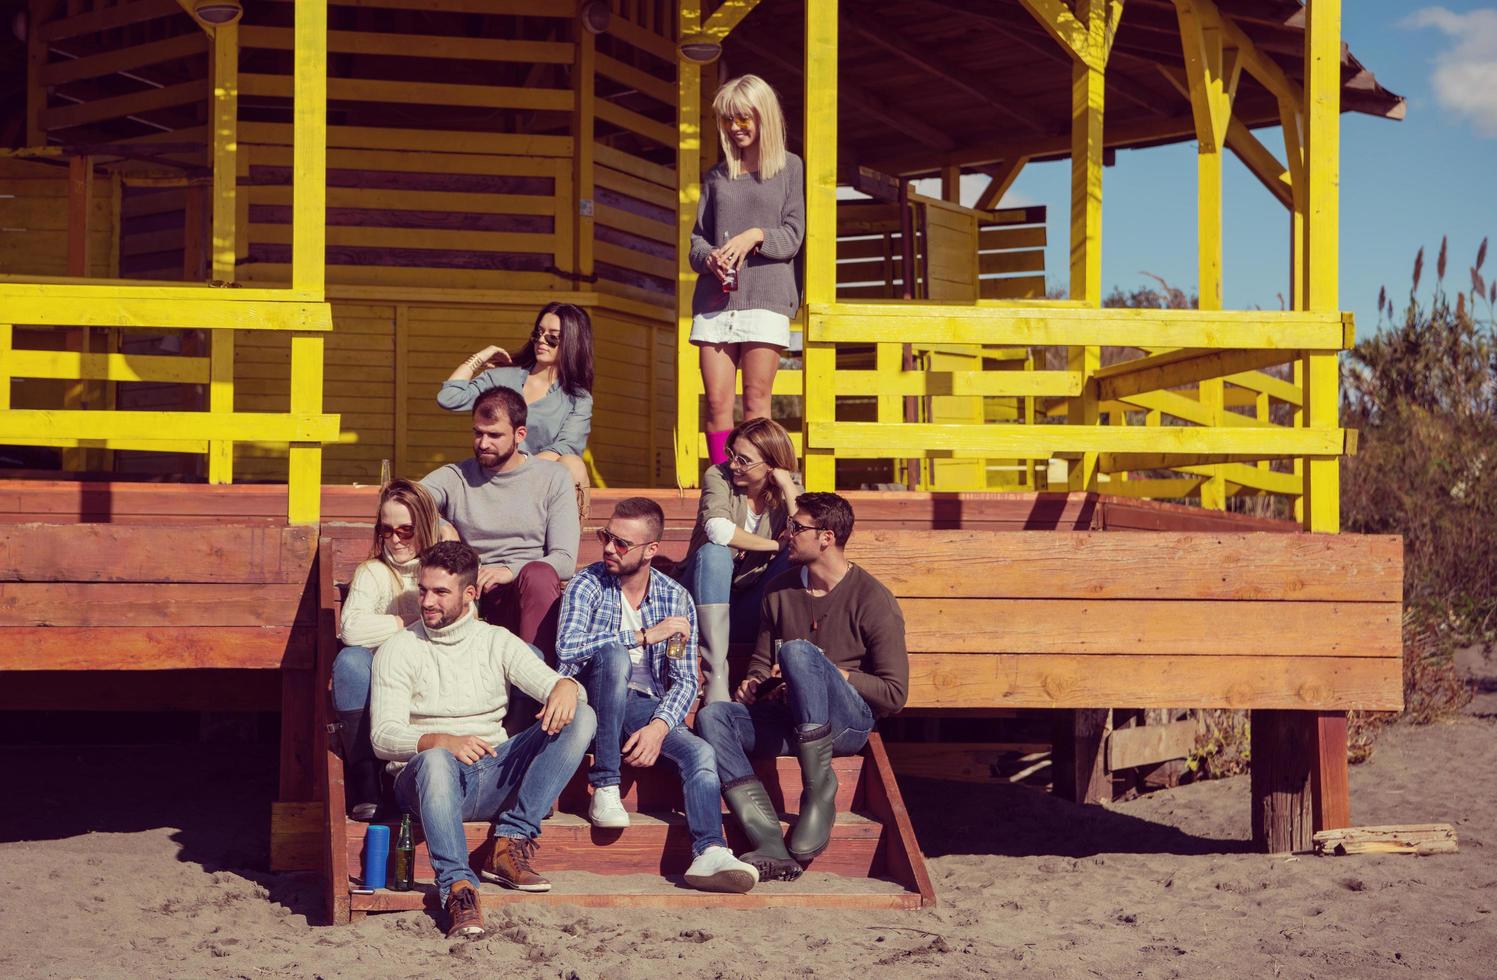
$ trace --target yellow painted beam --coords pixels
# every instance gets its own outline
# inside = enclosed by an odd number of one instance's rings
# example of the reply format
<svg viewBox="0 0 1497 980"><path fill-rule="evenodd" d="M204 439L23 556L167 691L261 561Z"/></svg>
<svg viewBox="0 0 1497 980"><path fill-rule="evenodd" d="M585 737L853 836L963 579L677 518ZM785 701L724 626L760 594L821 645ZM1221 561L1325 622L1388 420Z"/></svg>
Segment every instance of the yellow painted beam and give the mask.
<svg viewBox="0 0 1497 980"><path fill-rule="evenodd" d="M288 521L293 524L315 523L319 520L322 470L322 444L336 439L290 439L288 454ZM293 334L291 338L290 391L290 409L293 417L303 415L317 417L321 414L324 385L324 336L317 334Z"/></svg>
<svg viewBox="0 0 1497 980"><path fill-rule="evenodd" d="M312 295L292 289L274 288L249 288L221 289L205 284L184 284L180 282L6 275L0 273L0 303L34 300L58 301L83 300L107 301L122 300L178 300L192 302L235 304L281 303L317 301Z"/></svg>
<svg viewBox="0 0 1497 980"><path fill-rule="evenodd" d="M1075 14L1060 0L1019 0L1040 26L1044 28L1061 47L1076 60L1084 64L1094 57L1091 38L1086 15L1079 7L1085 0L1080 0Z"/></svg>
<svg viewBox="0 0 1497 980"><path fill-rule="evenodd" d="M806 180L805 303L832 303L836 292L838 97L838 0L825 0L805 5L804 134ZM803 474L806 490L827 491L835 490L835 442L815 438L815 426L833 424L836 416L834 379L836 363L836 347L816 342L808 332L803 367L803 411L805 422ZM903 342L909 338L891 338L891 342Z"/></svg>
<svg viewBox="0 0 1497 980"><path fill-rule="evenodd" d="M1310 0L1306 7L1304 108L1306 179L1305 303L1309 310L1336 310L1339 305L1339 207L1341 72L1341 0ZM1307 460L1304 469L1304 525L1307 530L1332 533L1340 531L1339 487L1339 459ZM1339 366L1336 354L1308 354L1304 360L1304 406L1307 430L1335 423L1339 409Z"/></svg>
<svg viewBox="0 0 1497 980"><path fill-rule="evenodd" d="M722 2L702 26L702 33L721 39L729 35L747 15L757 7L759 0L722 0Z"/></svg>
<svg viewBox="0 0 1497 980"><path fill-rule="evenodd" d="M980 195L974 206L978 211L998 207L1004 196L1012 186L1030 158L1024 155L1018 155L1004 162L991 172L991 179Z"/></svg>
<svg viewBox="0 0 1497 980"><path fill-rule="evenodd" d="M594 220L598 209L594 197L594 152L596 119L594 110L597 60L596 37L591 32L584 30L579 32L573 76L576 107L573 117L573 129L577 150L574 159L573 185L575 203L569 200L565 221L575 222L573 269L580 276L591 276L594 271Z"/></svg>
<svg viewBox="0 0 1497 980"><path fill-rule="evenodd" d="M1083 383L1080 373L1068 371L888 371L882 370L838 370L833 378L836 395L996 397L1075 397L1081 395ZM879 345L897 349L899 345ZM800 389L786 393L800 394Z"/></svg>
<svg viewBox="0 0 1497 980"><path fill-rule="evenodd" d="M327 14L327 5L321 0L296 0L294 17L293 118L293 215L292 288L307 291L322 300L325 287L326 197Z"/></svg>
<svg viewBox="0 0 1497 980"><path fill-rule="evenodd" d="M319 331L332 329L330 309L322 303L242 303L203 299L195 302L178 299L45 298L12 296L9 289L0 286L0 306L9 320L23 325L114 327Z"/></svg>
<svg viewBox="0 0 1497 980"><path fill-rule="evenodd" d="M48 379L81 379L117 382L142 382L200 384L208 381L207 359L190 357L42 350L12 350L7 355L6 369L10 377Z"/></svg>
<svg viewBox="0 0 1497 980"><path fill-rule="evenodd" d="M1333 428L1246 427L1214 428L1169 425L1160 427L1092 425L952 424L912 423L892 428L869 422L813 422L809 433L815 445L835 447L840 456L888 457L942 450L982 453L994 457L1038 458L1061 453L1142 453L1204 455L1250 459L1299 456L1336 457L1348 448L1348 430Z"/></svg>
<svg viewBox="0 0 1497 980"><path fill-rule="evenodd" d="M212 278L223 281L233 281L235 268L235 222L237 202L238 144L238 24L228 24L221 27L213 36L213 140Z"/></svg>
<svg viewBox="0 0 1497 980"><path fill-rule="evenodd" d="M8 411L11 406L12 396L11 392L15 361L13 349L14 334L12 324L0 323L0 413Z"/></svg>
<svg viewBox="0 0 1497 980"><path fill-rule="evenodd" d="M848 343L985 344L1007 346L1105 346L1285 350L1341 350L1350 347L1353 330L1350 315L1333 312L1237 311L1021 308L1001 309L919 303L895 307L844 303L811 307L807 343Z"/></svg>
<svg viewBox="0 0 1497 980"><path fill-rule="evenodd" d="M1227 483L1256 490L1283 495L1295 495L1301 492L1302 481L1292 473L1284 473L1260 468L1244 463L1224 463L1206 467L1177 467L1178 471L1195 474L1219 474Z"/></svg>
<svg viewBox="0 0 1497 980"><path fill-rule="evenodd" d="M223 415L204 412L12 410L0 416L0 442L9 442L12 438L94 440L131 440L142 444L162 440L191 440L223 438L239 441L333 443L338 441L340 416L335 414L234 413Z"/></svg>
<svg viewBox="0 0 1497 980"><path fill-rule="evenodd" d="M696 487L700 480L700 460L706 455L698 449L701 437L700 373L697 349L690 343L692 301L697 277L689 262L690 242L700 195L702 128L700 66L676 57L677 82L676 167L677 194L676 211L676 389L675 474L678 487ZM688 36L701 30L702 0L681 0L678 10L678 36Z"/></svg>

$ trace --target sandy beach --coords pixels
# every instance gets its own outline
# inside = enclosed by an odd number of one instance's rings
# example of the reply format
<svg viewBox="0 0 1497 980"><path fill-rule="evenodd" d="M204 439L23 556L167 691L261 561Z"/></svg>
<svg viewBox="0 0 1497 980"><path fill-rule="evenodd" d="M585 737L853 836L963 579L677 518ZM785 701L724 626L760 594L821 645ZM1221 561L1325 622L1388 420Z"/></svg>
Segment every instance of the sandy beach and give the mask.
<svg viewBox="0 0 1497 980"><path fill-rule="evenodd" d="M1079 808L1029 788L970 786L911 780L903 785L939 896L938 908L914 913L780 910L704 914L512 906L488 912L489 936L474 943L447 941L427 913L382 914L345 929L315 926L321 899L311 876L266 874L267 803L273 793L274 761L270 751L205 747L154 749L22 748L9 753L19 777L0 826L0 972L12 977L331 977L490 976L559 977L956 975L1199 977L1227 973L1255 977L1490 977L1497 954L1497 771L1489 759L1497 728L1497 670L1472 657L1482 676L1479 695L1459 718L1426 727L1396 726L1383 736L1371 761L1352 770L1353 818L1360 825L1446 821L1458 829L1461 853L1447 856L1268 857L1249 850L1247 777L1190 785L1104 808Z"/></svg>

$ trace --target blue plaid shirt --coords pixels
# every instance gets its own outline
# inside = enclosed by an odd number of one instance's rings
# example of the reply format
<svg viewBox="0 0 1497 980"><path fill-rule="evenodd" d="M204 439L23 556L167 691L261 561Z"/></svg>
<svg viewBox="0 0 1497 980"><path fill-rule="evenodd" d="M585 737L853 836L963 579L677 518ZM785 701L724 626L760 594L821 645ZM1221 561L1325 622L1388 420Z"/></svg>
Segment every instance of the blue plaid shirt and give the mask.
<svg viewBox="0 0 1497 980"><path fill-rule="evenodd" d="M636 633L622 629L622 594L618 577L608 573L602 561L578 571L568 584L562 598L557 644L558 674L572 678L584 670L598 651L616 642L626 649L636 646ZM691 624L684 657L674 661L667 656L665 642L644 645L646 661L660 701L654 715L672 729L684 723L685 717L699 690L696 615L693 601L685 588L665 574L652 570L640 611L642 623L648 628L671 616L684 616Z"/></svg>

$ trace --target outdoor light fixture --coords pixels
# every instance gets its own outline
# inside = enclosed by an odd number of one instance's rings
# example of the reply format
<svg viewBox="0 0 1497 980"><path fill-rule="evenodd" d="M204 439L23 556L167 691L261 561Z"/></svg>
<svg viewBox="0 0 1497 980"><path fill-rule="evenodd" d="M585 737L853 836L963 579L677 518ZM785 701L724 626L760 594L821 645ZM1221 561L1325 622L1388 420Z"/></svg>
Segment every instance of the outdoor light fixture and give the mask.
<svg viewBox="0 0 1497 980"><path fill-rule="evenodd" d="M208 24L219 25L229 24L238 20L242 14L242 8L239 0L196 0L193 9L194 14L201 20Z"/></svg>
<svg viewBox="0 0 1497 980"><path fill-rule="evenodd" d="M581 8L579 16L583 27L590 33L595 35L605 33L611 22L612 12L608 0L589 0Z"/></svg>
<svg viewBox="0 0 1497 980"><path fill-rule="evenodd" d="M709 64L714 62L721 56L722 46L719 39L703 32L682 37L678 45L678 51L681 57L688 61L700 64Z"/></svg>

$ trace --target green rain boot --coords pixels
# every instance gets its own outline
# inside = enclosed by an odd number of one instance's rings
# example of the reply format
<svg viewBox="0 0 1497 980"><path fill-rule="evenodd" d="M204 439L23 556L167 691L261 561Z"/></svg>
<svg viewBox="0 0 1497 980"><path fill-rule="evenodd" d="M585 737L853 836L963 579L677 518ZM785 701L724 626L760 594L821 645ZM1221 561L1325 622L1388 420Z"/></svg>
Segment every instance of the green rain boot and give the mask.
<svg viewBox="0 0 1497 980"><path fill-rule="evenodd" d="M789 837L789 851L796 860L805 865L827 849L836 815L837 778L832 768L833 740L829 724L811 730L797 733L797 753L802 772L803 788L798 819Z"/></svg>
<svg viewBox="0 0 1497 980"><path fill-rule="evenodd" d="M749 778L723 789L723 794L729 809L749 838L752 849L738 856L740 860L755 867L761 882L779 880L792 881L802 874L802 866L792 859L785 846L778 816L762 783L758 779Z"/></svg>
<svg viewBox="0 0 1497 980"><path fill-rule="evenodd" d="M704 678L702 704L730 700L728 656L730 626L729 603L715 603L696 605L699 640L699 657Z"/></svg>

